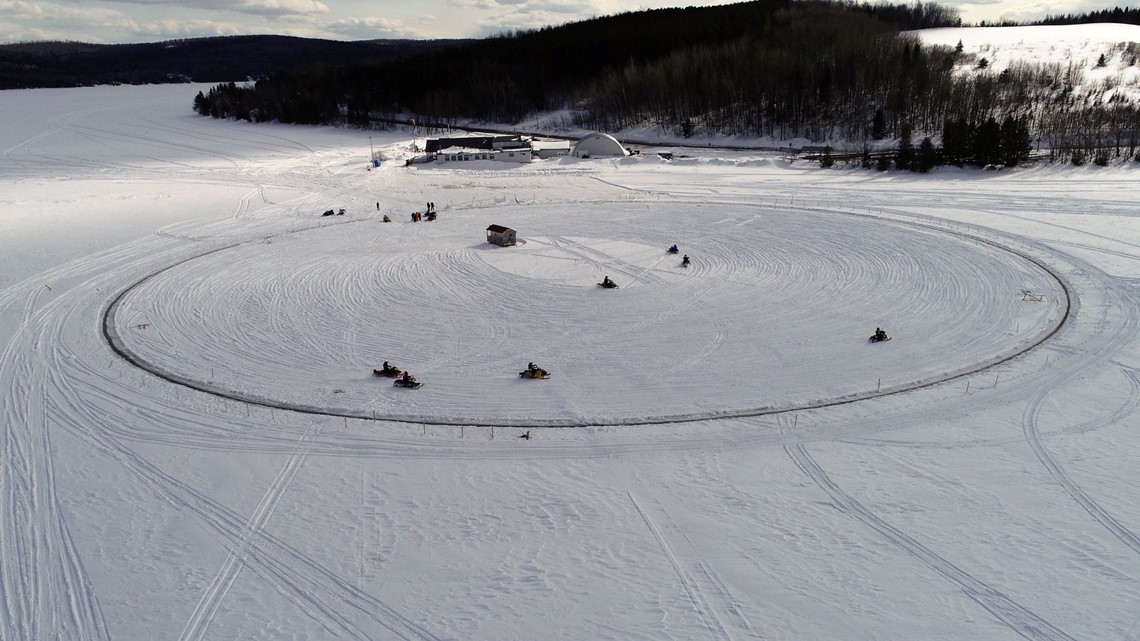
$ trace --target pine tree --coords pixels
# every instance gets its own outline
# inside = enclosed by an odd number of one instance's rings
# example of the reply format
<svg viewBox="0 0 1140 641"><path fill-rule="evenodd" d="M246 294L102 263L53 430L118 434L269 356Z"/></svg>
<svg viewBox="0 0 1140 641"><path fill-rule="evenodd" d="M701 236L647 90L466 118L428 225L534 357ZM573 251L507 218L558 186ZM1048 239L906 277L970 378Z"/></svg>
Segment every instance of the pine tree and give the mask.
<svg viewBox="0 0 1140 641"><path fill-rule="evenodd" d="M883 111L880 107L876 111L873 117L871 135L874 140L882 140L886 135L886 129L885 116Z"/></svg>
<svg viewBox="0 0 1140 641"><path fill-rule="evenodd" d="M203 93L201 90L195 97L193 103L193 110L200 115L207 116L211 115L211 109L210 102Z"/></svg>
<svg viewBox="0 0 1140 641"><path fill-rule="evenodd" d="M1027 118L1023 117L1016 120L1011 114L1003 122L1000 129L1001 162L1008 167L1013 167L1029 158L1032 147Z"/></svg>
<svg viewBox="0 0 1140 641"><path fill-rule="evenodd" d="M831 153L831 150L829 146L826 146L820 160L820 168L831 168L834 164L834 159Z"/></svg>
<svg viewBox="0 0 1140 641"><path fill-rule="evenodd" d="M975 129L973 149L973 163L982 166L996 165L1003 163L1001 127L992 116L978 125Z"/></svg>
<svg viewBox="0 0 1140 641"><path fill-rule="evenodd" d="M973 158L974 128L963 116L951 121L947 121L944 129L943 150L942 154L946 162L960 167Z"/></svg>
<svg viewBox="0 0 1140 641"><path fill-rule="evenodd" d="M930 137L924 137L919 148L917 158L917 170L921 173L926 173L936 165L938 161L937 152L933 143Z"/></svg>
<svg viewBox="0 0 1140 641"><path fill-rule="evenodd" d="M912 141L912 129L910 123L901 124L900 139L895 159L896 167L901 170L905 170L910 169L915 157L915 152Z"/></svg>

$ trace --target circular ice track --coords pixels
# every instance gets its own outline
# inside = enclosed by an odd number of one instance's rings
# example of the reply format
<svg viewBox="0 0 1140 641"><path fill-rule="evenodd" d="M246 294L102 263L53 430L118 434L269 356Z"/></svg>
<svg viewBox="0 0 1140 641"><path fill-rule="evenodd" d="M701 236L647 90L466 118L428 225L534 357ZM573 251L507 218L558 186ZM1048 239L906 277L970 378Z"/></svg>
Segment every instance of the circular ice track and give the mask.
<svg viewBox="0 0 1140 641"><path fill-rule="evenodd" d="M421 422L493 425L606 425L688 420L755 414L860 398L942 380L1016 354L1055 329L1064 314L1064 293L1046 270L1019 255L951 234L858 216L672 203L651 205L572 205L443 213L436 222L384 224L371 220L310 230L207 254L152 275L122 294L107 312L106 329L115 347L134 362L176 382L258 403L314 412ZM371 375L386 360L413 373L425 386L413 392ZM484 243L485 227L493 222L518 229L520 245L506 249ZM517 374L530 360L554 373L550 380L521 380ZM688 269L664 249L675 242L694 260ZM872 345L866 339L880 325L894 340ZM606 274L620 285L615 291L595 286ZM1043 296L1041 301L1026 300L1025 290Z"/></svg>

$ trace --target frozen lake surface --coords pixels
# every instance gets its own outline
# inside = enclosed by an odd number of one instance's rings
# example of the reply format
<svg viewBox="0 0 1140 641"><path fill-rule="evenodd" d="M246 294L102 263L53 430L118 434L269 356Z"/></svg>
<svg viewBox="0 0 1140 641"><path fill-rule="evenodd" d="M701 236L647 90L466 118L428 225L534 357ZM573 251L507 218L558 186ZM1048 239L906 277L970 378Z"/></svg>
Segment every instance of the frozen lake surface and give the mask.
<svg viewBox="0 0 1140 641"><path fill-rule="evenodd" d="M1140 453L1140 191L1136 167L1037 167L998 172L940 169L928 175L833 169L759 153L687 150L666 162L650 150L629 159L402 166L413 150L412 134L219 122L189 112L196 85L0 92L7 127L0 142L0 637L6 639L747 639L1140 639L1140 487L1133 462ZM371 374L385 359L414 373L425 387L407 391ZM518 229L519 245L503 249L484 242L490 223ZM520 380L528 360L553 372L549 381ZM429 200L439 209L437 221L410 222ZM688 268L664 249L675 243L693 260ZM880 325L893 339L873 346L866 338ZM390 160L368 170L370 145ZM596 287L604 275L620 284L615 291Z"/></svg>

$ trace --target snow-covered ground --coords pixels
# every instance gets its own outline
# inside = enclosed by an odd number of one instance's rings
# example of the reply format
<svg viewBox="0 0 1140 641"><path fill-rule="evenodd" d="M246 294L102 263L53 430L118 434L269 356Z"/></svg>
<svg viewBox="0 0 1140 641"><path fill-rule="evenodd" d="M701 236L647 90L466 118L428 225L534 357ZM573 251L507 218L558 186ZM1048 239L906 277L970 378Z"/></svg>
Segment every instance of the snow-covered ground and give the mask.
<svg viewBox="0 0 1140 641"><path fill-rule="evenodd" d="M995 172L940 168L928 175L828 169L757 153L679 150L673 162L646 151L631 159L404 167L409 134L230 123L197 117L188 110L197 87L181 85L0 92L0 398L0 639L444 639L1140 640L1140 413L1140 189L1136 167L1044 167ZM371 374L385 360L412 371L425 387L407 391ZM518 229L520 245L501 249L483 241L490 223ZM528 360L554 373L548 381L520 380ZM440 212L436 222L410 222L431 201ZM675 242L693 259L688 269L664 249ZM368 171L371 144L392 160ZM594 286L606 274L620 284L615 291ZM877 325L894 340L867 343Z"/></svg>
<svg viewBox="0 0 1140 641"><path fill-rule="evenodd" d="M1050 66L1077 92L1099 94L1106 102L1115 95L1132 103L1140 102L1140 25L1095 23L1071 25L931 29L911 32L925 44L954 48L961 42L963 55L957 67L958 73L999 73L1014 65L1022 64ZM978 68L981 59L986 59L987 66L983 71Z"/></svg>

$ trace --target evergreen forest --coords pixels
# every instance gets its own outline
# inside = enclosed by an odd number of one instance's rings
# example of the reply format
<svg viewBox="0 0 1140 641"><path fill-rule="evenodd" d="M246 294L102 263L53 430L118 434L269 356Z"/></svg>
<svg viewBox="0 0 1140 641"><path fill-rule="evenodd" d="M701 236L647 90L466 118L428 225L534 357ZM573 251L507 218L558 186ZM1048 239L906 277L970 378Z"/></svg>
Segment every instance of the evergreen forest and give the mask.
<svg viewBox="0 0 1140 641"><path fill-rule="evenodd" d="M1078 92L1082 70L1024 63L992 74L978 61L978 73L954 74L954 68L968 61L959 49L924 47L908 30L961 25L955 10L933 4L860 4L827 0L763 0L730 5L640 11L517 33L371 62L300 67L277 71L251 85L222 84L194 98L194 109L202 115L258 121L369 126L409 119L442 127L469 121L516 123L535 113L564 112L569 125L608 132L649 124L680 135L765 136L778 140L849 141L834 153L881 166L885 141L898 144L892 159L897 167L923 171L936 164L1014 165L1029 158L1036 148L1045 149L1052 160L1107 163L1112 157L1137 157L1140 149L1140 110L1123 99L1105 100L1112 87ZM1134 65L1140 49L1134 45L1114 54ZM833 161L830 149L820 162Z"/></svg>

